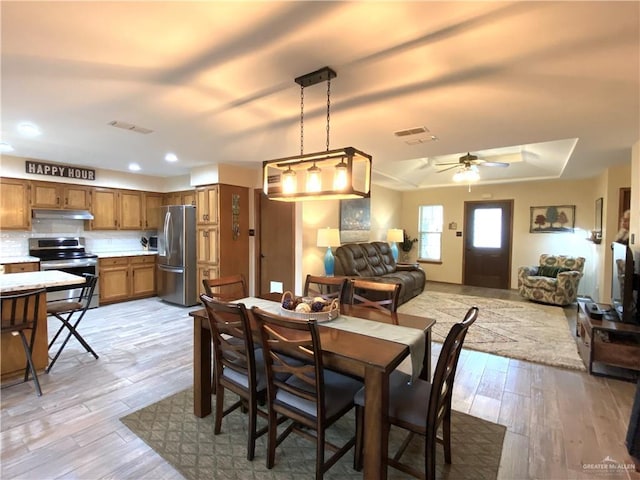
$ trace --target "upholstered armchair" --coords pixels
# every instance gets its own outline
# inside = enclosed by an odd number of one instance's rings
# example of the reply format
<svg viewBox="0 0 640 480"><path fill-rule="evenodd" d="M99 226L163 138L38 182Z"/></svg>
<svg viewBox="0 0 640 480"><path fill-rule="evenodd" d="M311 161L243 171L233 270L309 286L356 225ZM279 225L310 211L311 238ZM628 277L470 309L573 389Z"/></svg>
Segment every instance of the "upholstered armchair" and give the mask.
<svg viewBox="0 0 640 480"><path fill-rule="evenodd" d="M543 253L540 257L538 266L528 266L520 267L518 273L518 291L524 297L534 301L562 306L573 303L577 298L579 282L583 274L585 257L556 256Z"/></svg>

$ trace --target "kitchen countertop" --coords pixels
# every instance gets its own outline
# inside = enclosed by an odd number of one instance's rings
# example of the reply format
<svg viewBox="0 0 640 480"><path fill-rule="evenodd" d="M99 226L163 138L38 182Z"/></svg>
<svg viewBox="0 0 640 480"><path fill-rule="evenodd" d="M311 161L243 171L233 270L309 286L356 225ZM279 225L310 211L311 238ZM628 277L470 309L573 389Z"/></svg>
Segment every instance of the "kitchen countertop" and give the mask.
<svg viewBox="0 0 640 480"><path fill-rule="evenodd" d="M94 251L90 252L96 254L100 258L106 258L121 257L132 256L153 255L157 255L158 252L154 250L153 251L145 250L131 250L127 251L105 251L107 252Z"/></svg>
<svg viewBox="0 0 640 480"><path fill-rule="evenodd" d="M25 255L23 256L14 256L0 257L0 265L20 263L38 262L41 260L37 257Z"/></svg>
<svg viewBox="0 0 640 480"><path fill-rule="evenodd" d="M7 274L0 275L0 293L8 293L48 287L71 285L85 283L85 278L57 270L49 270L47 271L27 272Z"/></svg>

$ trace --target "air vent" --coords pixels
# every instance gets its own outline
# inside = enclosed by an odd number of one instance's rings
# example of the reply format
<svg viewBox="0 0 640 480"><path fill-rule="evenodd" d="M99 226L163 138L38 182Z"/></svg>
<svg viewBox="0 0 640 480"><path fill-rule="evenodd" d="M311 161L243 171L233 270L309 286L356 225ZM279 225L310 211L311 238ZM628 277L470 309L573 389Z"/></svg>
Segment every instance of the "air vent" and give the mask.
<svg viewBox="0 0 640 480"><path fill-rule="evenodd" d="M415 145L439 140L438 139L438 137L434 135L429 135L431 136L424 137L405 140L405 143L409 145Z"/></svg>
<svg viewBox="0 0 640 480"><path fill-rule="evenodd" d="M110 125L114 127L123 129L143 134L148 134L153 132L153 130L142 127L132 124L125 122L115 120L108 123Z"/></svg>
<svg viewBox="0 0 640 480"><path fill-rule="evenodd" d="M413 127L415 128L411 128L394 132L394 135L398 137L402 137L419 134L428 133L429 129L425 127Z"/></svg>

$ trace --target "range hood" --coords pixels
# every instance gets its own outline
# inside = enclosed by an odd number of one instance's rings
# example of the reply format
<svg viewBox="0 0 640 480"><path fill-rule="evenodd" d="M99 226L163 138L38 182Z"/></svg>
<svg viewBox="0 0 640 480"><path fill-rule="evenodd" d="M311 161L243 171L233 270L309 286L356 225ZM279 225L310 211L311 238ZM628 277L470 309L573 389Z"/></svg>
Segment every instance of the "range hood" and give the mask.
<svg viewBox="0 0 640 480"><path fill-rule="evenodd" d="M87 220L93 220L94 216L87 210L73 210L51 209L32 209L32 217L35 219L64 219Z"/></svg>

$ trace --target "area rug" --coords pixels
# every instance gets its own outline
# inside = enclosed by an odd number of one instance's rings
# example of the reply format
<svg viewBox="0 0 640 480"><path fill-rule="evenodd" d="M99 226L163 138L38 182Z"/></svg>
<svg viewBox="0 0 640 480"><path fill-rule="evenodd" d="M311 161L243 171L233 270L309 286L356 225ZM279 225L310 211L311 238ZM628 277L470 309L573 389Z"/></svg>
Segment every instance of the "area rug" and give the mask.
<svg viewBox="0 0 640 480"><path fill-rule="evenodd" d="M256 455L253 461L246 460L246 415L237 410L223 418L222 431L218 436L213 434L213 414L201 419L194 416L192 390L188 389L171 396L122 418L122 422L185 477L190 480L235 479L293 480L314 478L315 458L315 444L292 433L277 449L275 467L269 471L265 466L266 436L259 437L256 447ZM500 462L506 427L454 411L452 415L452 464L444 465L442 446L437 446L437 478L444 480L459 480L496 479ZM351 450L323 476L327 480L361 479L363 474L352 469L353 456ZM330 440L339 442L353 433L355 426L354 415L348 415L332 426L329 432ZM403 457L406 461L419 465L423 464L424 443L418 438L413 440ZM394 452L403 439L402 432L392 428L390 439L390 452ZM390 479L412 478L391 468L388 473ZM234 396L228 393L230 402Z"/></svg>
<svg viewBox="0 0 640 480"><path fill-rule="evenodd" d="M446 293L426 291L398 308L399 312L426 316L435 318L437 322L432 331L433 341L442 343L452 325L462 320L468 309L474 305L479 306L479 316L475 323L470 327L463 347L516 359L572 369L585 370L585 366L578 352L576 342L570 330L570 326L563 309L555 306Z"/></svg>

